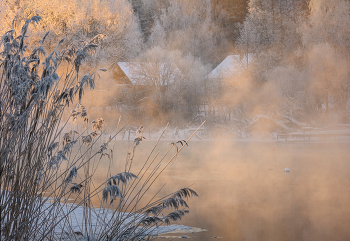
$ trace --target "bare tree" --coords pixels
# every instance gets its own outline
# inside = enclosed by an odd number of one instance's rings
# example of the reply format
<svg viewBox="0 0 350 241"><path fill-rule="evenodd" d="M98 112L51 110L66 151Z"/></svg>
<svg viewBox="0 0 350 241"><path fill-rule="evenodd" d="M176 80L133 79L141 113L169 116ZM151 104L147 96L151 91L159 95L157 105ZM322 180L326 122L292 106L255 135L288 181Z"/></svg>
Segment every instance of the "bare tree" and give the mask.
<svg viewBox="0 0 350 241"><path fill-rule="evenodd" d="M135 103L135 108L142 109L146 119L148 115L162 116L164 121L176 122L181 124L183 120L191 120L199 114L201 106L205 97L205 91L204 80L208 67L202 63L199 59L189 55L184 55L179 51L169 50L158 47L154 47L146 51L132 62L128 63L128 74L134 84L135 92L147 94Z"/></svg>

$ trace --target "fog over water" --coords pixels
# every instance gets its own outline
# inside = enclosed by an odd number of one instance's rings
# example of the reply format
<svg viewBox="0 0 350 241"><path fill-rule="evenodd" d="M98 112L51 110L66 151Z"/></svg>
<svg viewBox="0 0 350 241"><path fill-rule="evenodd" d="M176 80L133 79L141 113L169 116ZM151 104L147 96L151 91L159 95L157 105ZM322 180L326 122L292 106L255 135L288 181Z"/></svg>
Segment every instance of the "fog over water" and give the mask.
<svg viewBox="0 0 350 241"><path fill-rule="evenodd" d="M72 240L120 240L133 240L150 235L148 231L157 229L160 222L202 228L204 232L162 234L158 239L188 238L197 241L217 239L226 240L313 241L350 240L350 0L50 0L0 0L0 29L3 33L0 42L0 187L4 195L0 196L1 240L62 240L63 235ZM170 209L187 207L182 200L186 196L191 212ZM63 202L68 207L79 212L61 210ZM163 138L152 151L159 135ZM110 208L119 213L110 216ZM180 146L182 151L175 157Z"/></svg>
<svg viewBox="0 0 350 241"><path fill-rule="evenodd" d="M346 240L350 235L349 227L350 223L350 180L349 143L324 142L286 143L277 144L268 142L200 141L192 141L167 168L160 176L159 180L154 184L151 196L166 182L166 186L160 191L159 197L181 188L191 186L201 197L189 199L190 214L186 215L179 224L206 229L209 231L199 233L187 234L192 240L211 240L214 236L221 237L225 240ZM124 141L117 141L115 147L116 160L111 167L113 175L123 170L128 143ZM132 171L136 174L143 164L155 142L151 141L143 141L136 153ZM102 163L94 181L105 180L107 166ZM167 141L161 141L156 150L165 153L169 146ZM282 170L287 167L291 169L289 174Z"/></svg>

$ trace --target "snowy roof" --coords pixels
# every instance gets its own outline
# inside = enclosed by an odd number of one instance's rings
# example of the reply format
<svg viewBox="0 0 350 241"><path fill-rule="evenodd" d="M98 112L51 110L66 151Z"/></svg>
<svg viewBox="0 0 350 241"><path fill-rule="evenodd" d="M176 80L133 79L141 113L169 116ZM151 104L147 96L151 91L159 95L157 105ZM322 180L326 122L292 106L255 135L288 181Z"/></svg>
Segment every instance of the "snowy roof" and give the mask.
<svg viewBox="0 0 350 241"><path fill-rule="evenodd" d="M118 64L121 69L130 80L133 85L167 85L173 82L182 76L181 72L175 64L162 63L142 62L119 62Z"/></svg>
<svg viewBox="0 0 350 241"><path fill-rule="evenodd" d="M229 55L210 73L209 73L207 77L210 78L229 78L242 72L243 69L246 69L247 61L247 57L240 57L240 55ZM249 64L252 60L252 54L248 54L248 62Z"/></svg>

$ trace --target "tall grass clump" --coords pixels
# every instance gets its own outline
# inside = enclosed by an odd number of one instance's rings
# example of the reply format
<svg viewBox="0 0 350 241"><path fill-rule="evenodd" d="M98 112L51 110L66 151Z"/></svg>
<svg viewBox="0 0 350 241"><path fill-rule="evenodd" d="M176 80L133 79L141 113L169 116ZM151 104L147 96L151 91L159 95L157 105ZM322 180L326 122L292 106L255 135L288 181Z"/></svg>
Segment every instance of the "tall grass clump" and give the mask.
<svg viewBox="0 0 350 241"><path fill-rule="evenodd" d="M108 147L117 133L104 139L104 121L100 119L88 123L86 108L80 102L86 88L94 89L96 72L81 76L81 68L85 59L96 51L98 46L94 39L89 42L75 41L66 48L61 47L63 40L59 41L55 49L47 55L43 47L47 33L30 54L26 53L25 41L29 24L40 22L40 17L33 17L25 22L19 35L12 29L2 36L0 46L0 130L1 240L58 240L62 239L77 240L133 240L155 236L160 226L178 220L189 211L185 199L197 195L191 188L185 188L159 199L155 198L145 201L146 195L157 178L185 145L178 148L173 144L161 159L154 152L155 146L137 174L132 173L135 150L143 140L142 127L135 133L135 140L127 154L125 169L115 175L115 170L109 170L104 183L95 186L92 178L102 160L109 161L110 167L113 160L113 150ZM84 128L73 129L69 123L74 120L83 123ZM93 197L100 199L100 208L94 208L91 201ZM72 111L68 120L63 121L63 114L68 111ZM163 162L173 148L175 152L164 165ZM169 208L168 214L162 214Z"/></svg>

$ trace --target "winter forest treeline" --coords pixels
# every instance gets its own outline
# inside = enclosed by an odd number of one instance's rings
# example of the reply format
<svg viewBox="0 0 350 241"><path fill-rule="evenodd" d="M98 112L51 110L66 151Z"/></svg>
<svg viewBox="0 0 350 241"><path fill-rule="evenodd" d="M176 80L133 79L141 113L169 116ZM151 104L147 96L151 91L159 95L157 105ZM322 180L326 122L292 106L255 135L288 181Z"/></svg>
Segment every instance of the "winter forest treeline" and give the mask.
<svg viewBox="0 0 350 241"><path fill-rule="evenodd" d="M21 28L26 18L39 15L43 20L31 30L29 49L49 31L44 45L50 50L67 47L72 41L87 40L100 46L95 56L89 59L87 71L93 71L103 67L109 70L96 82L97 90L87 94L84 102L93 115L101 115L107 119L117 119L121 115L124 122L136 125L160 126L169 121L172 126L185 127L207 120L206 125L234 135L262 130L271 131L291 131L305 126L322 127L330 125L349 123L350 49L350 0L152 0L53 0L49 1L35 0L5 0L0 3L0 27L2 31ZM210 77L210 73L229 55L238 56L241 63L240 69L220 78ZM124 82L119 63L125 64L134 78L134 83ZM58 47L57 42L64 38L64 42Z"/></svg>

